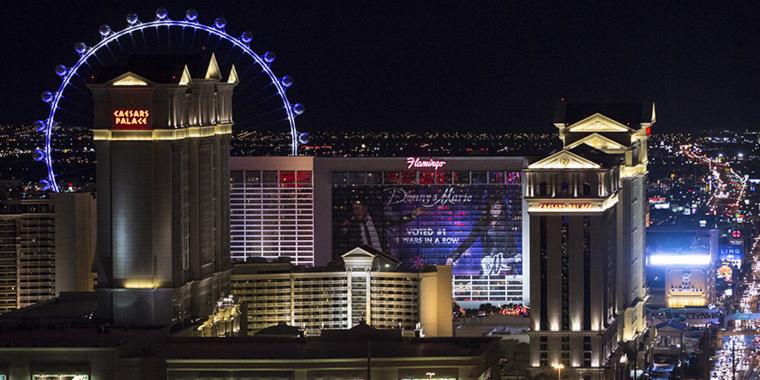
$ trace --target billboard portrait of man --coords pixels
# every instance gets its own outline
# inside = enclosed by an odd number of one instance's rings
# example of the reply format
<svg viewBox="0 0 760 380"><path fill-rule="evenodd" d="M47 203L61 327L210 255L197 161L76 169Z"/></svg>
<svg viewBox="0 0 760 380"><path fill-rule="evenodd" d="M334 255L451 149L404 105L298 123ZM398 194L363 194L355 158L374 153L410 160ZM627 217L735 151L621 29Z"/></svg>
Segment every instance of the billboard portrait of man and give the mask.
<svg viewBox="0 0 760 380"><path fill-rule="evenodd" d="M377 219L373 217L366 202L362 200L356 200L351 203L351 215L343 221L340 227L340 233L341 237L340 241L344 242L344 250L364 245L383 252L388 252L386 244L387 239L386 232L386 226L404 224L414 220L423 212L421 208L416 208L408 215L401 216L398 220L394 221L382 217L382 209L378 210L380 214Z"/></svg>

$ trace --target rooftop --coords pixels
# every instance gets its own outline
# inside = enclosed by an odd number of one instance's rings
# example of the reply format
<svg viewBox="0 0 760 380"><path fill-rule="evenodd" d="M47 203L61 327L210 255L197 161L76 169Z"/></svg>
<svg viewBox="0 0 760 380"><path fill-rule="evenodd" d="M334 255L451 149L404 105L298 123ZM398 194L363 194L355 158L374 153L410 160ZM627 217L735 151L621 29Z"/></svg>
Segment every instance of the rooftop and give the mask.
<svg viewBox="0 0 760 380"><path fill-rule="evenodd" d="M154 83L178 83L182 77L185 66L191 78L205 78L211 65L215 68L219 77L213 79L221 79L222 73L218 73L219 67L213 54L163 55L132 55L122 64L104 67L88 79L88 83L105 83L121 76L125 73L130 72ZM221 72L225 75L229 74L232 68L227 68Z"/></svg>
<svg viewBox="0 0 760 380"><path fill-rule="evenodd" d="M571 125L597 113L599 113L634 129L638 129L642 123L652 123L655 117L654 105L652 102L632 103L576 103L562 102L557 104L554 121L555 123L560 124Z"/></svg>
<svg viewBox="0 0 760 380"><path fill-rule="evenodd" d="M355 339L320 337L309 337L297 339L272 337L184 338L170 338L165 345L158 348L152 356L161 359L249 359L254 360L279 359L283 360L312 359L363 358L368 357L368 350L373 358L470 356L479 356L492 350L497 350L499 338L424 338L394 339L374 336L369 338Z"/></svg>

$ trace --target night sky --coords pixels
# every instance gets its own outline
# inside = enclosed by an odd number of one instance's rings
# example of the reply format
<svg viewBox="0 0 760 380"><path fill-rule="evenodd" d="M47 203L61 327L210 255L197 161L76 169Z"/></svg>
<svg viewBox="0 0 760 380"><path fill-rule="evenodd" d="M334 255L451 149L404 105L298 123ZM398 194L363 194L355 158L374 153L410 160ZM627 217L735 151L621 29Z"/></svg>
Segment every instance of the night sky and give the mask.
<svg viewBox="0 0 760 380"><path fill-rule="evenodd" d="M45 113L38 94L58 82L53 70L58 63L73 64L75 41L96 42L98 25L106 23L119 30L126 25L125 15L133 10L147 21L159 5L168 8L172 18L182 18L186 8L198 9L202 22L209 23L217 16L226 16L231 34L253 31L255 51L274 50L278 57L273 68L278 75L291 74L296 81L289 98L304 103L307 111L299 120L299 127L306 130L337 129L393 130L554 131L551 122L554 103L563 97L572 101L656 101L659 131L679 131L705 129L760 129L760 3L696 5L692 2L592 2L551 2L553 6L540 7L540 2L417 1L337 1L249 1L185 2L28 1L3 4L1 71L4 83L0 92L0 123L32 121Z"/></svg>

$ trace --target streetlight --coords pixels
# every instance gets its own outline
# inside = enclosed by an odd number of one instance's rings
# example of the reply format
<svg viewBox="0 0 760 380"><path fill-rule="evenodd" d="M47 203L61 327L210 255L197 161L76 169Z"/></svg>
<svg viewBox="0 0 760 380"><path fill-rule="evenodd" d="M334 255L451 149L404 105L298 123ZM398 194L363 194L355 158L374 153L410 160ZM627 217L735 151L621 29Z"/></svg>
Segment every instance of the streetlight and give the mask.
<svg viewBox="0 0 760 380"><path fill-rule="evenodd" d="M435 376L435 373L433 372L426 372L426 374L428 377L428 379L432 379L433 376Z"/></svg>
<svg viewBox="0 0 760 380"><path fill-rule="evenodd" d="M561 372L564 367L564 365L560 363L561 364L556 364L553 366L556 370L557 368L558 376L558 380L561 380Z"/></svg>

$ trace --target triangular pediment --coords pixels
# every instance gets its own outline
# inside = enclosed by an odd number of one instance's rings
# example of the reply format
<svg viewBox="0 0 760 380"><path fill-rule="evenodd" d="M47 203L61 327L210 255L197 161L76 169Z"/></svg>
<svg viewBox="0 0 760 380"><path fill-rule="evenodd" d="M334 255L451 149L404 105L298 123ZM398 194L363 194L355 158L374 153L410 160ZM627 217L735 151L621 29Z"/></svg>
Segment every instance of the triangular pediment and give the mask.
<svg viewBox="0 0 760 380"><path fill-rule="evenodd" d="M207 70L205 75L205 79L221 79L222 77L221 72L214 54L212 52L211 56Z"/></svg>
<svg viewBox="0 0 760 380"><path fill-rule="evenodd" d="M132 72L127 72L109 82L113 86L146 86L151 82L144 78Z"/></svg>
<svg viewBox="0 0 760 380"><path fill-rule="evenodd" d="M600 165L576 154L567 150L562 150L532 164L527 167L530 169L596 169L600 168Z"/></svg>
<svg viewBox="0 0 760 380"><path fill-rule="evenodd" d="M346 258L357 258L361 257L366 258L374 258L376 255L360 247L357 247L340 256Z"/></svg>
<svg viewBox="0 0 760 380"><path fill-rule="evenodd" d="M571 132L630 132L635 130L610 118L599 113L597 113L573 124L566 128L566 131Z"/></svg>
<svg viewBox="0 0 760 380"><path fill-rule="evenodd" d="M622 150L626 148L625 146L620 143L613 140L598 133L593 133L580 139L566 146L565 145L565 149L571 149L582 144L588 145L596 149L604 151L611 151Z"/></svg>

